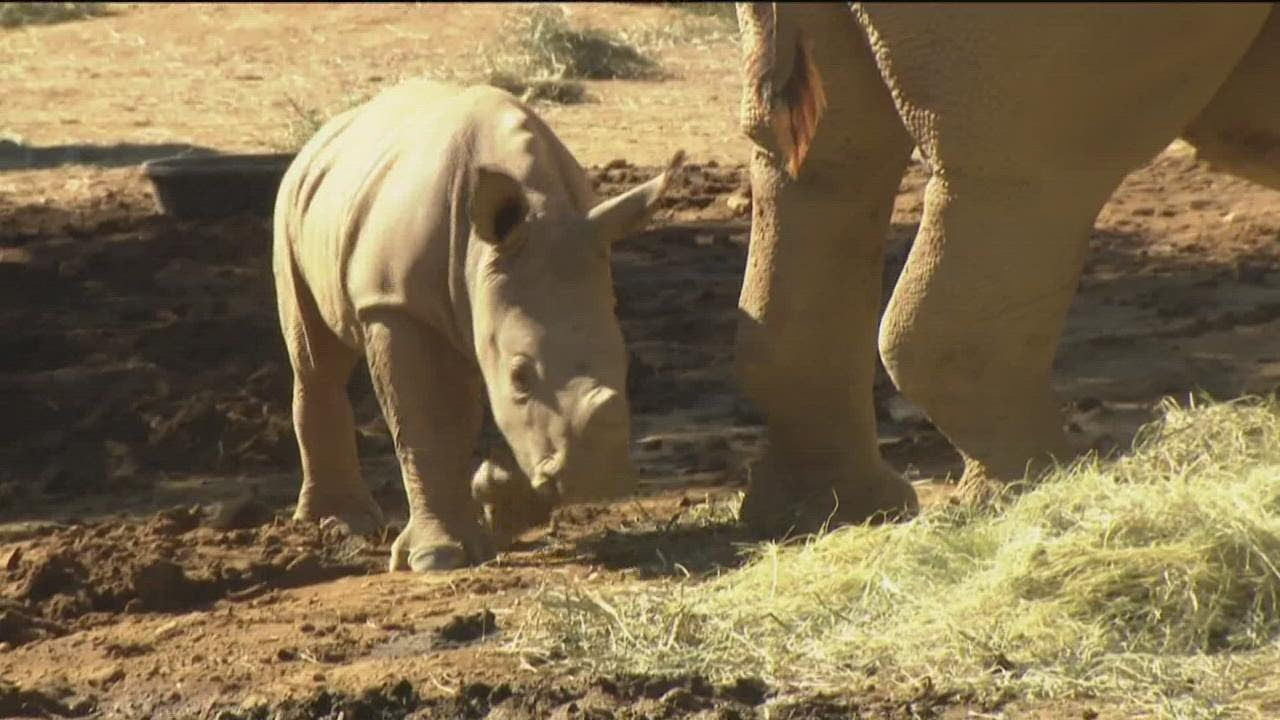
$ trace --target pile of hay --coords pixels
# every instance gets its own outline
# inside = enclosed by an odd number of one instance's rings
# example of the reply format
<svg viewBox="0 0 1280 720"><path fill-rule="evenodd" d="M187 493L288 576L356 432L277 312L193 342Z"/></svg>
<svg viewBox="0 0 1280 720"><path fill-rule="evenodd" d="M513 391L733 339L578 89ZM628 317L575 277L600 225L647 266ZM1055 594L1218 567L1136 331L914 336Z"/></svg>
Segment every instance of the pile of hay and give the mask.
<svg viewBox="0 0 1280 720"><path fill-rule="evenodd" d="M1035 700L1099 698L1159 714L1280 713L1280 406L1273 400L1248 399L1185 409L1166 403L1163 419L1142 431L1131 454L1115 462L1081 461L997 509L935 508L906 525L839 530L799 546L761 546L750 565L712 580L639 585L601 596L582 589L546 590L537 611L514 640L514 649L568 660L592 672L698 673L720 681L749 674L798 691L887 694L916 692L921 684L979 702L1015 696Z"/></svg>

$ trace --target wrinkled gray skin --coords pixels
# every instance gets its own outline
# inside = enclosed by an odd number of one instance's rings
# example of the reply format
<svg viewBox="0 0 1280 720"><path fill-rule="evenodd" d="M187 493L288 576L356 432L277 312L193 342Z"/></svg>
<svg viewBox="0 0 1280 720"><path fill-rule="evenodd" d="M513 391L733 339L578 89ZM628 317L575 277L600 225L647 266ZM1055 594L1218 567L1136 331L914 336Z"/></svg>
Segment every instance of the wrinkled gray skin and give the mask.
<svg viewBox="0 0 1280 720"><path fill-rule="evenodd" d="M753 219L737 352L741 387L767 417L769 450L754 471L741 514L750 523L771 533L915 512L916 493L880 458L872 397L877 339L883 364L902 393L922 408L965 457L962 497L980 502L1007 482L1074 455L1050 381L1059 336L1081 272L1093 221L1122 178L1180 136L1215 167L1280 189L1280 14L1268 4L996 3L742 3L737 5L743 40L743 128L752 140ZM883 248L896 192L914 145L932 167L919 233L878 328Z"/></svg>
<svg viewBox="0 0 1280 720"><path fill-rule="evenodd" d="M411 518L393 546L390 569L443 570L484 561L521 531L544 520L557 502L617 496L631 491L634 481L629 462L629 410L625 394L626 356L614 309L609 244L639 229L650 215L683 155L677 154L668 172L622 196L597 204L583 170L551 131L528 107L501 90L415 81L388 90L367 103L332 119L303 147L281 183L275 214L274 268L281 325L295 375L293 409L304 475L295 518L312 521L335 515L361 533L381 529L384 517L360 476L346 379L364 356L401 465ZM486 401L506 443L472 475L472 464Z"/></svg>

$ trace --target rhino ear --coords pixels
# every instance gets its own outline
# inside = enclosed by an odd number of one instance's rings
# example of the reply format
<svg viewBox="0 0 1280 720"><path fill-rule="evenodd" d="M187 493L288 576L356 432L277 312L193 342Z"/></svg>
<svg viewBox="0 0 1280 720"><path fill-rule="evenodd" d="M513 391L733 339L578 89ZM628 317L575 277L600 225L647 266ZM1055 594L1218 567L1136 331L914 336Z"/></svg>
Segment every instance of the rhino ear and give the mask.
<svg viewBox="0 0 1280 720"><path fill-rule="evenodd" d="M607 243L611 243L638 231L648 220L668 188L669 184L684 163L685 155L683 151L677 151L662 174L623 194L600 203L589 212L588 220L596 230L596 237Z"/></svg>
<svg viewBox="0 0 1280 720"><path fill-rule="evenodd" d="M525 229L529 206L524 190L517 180L499 167L484 165L477 167L468 211L471 224L480 239L499 248L510 245L520 237Z"/></svg>

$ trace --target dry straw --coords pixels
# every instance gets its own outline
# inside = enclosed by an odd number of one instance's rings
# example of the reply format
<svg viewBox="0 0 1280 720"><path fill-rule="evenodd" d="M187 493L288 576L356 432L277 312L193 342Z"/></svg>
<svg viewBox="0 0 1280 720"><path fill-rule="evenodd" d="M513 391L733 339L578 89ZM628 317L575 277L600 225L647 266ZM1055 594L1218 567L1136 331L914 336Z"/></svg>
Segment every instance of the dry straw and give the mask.
<svg viewBox="0 0 1280 720"><path fill-rule="evenodd" d="M1019 696L1033 701L1096 698L1117 704L1133 715L1192 717L1280 717L1280 407L1272 398L1185 407L1166 402L1161 420L1143 429L1131 453L1112 463L1089 458L1053 474L1030 490L986 511L941 506L904 525L842 529L799 545L758 547L748 566L713 579L641 584L600 593L574 588L548 589L510 647L598 672L699 673L717 681L752 674L794 691L909 695L922 685L979 702Z"/></svg>

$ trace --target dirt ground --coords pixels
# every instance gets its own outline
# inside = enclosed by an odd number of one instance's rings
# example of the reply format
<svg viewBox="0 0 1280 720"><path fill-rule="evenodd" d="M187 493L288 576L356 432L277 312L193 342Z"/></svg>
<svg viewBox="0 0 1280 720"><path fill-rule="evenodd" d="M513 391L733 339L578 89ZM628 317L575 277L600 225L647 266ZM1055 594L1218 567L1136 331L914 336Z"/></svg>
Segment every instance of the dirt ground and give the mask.
<svg viewBox="0 0 1280 720"><path fill-rule="evenodd" d="M465 78L472 53L512 5L124 6L113 16L63 25L0 32L0 82L12 90L0 107L0 129L49 150L40 156L0 153L0 470L0 716L176 717L732 717L966 716L963 699L922 696L909 701L802 697L748 677L718 687L698 678L584 678L506 650L538 588L557 583L607 585L734 567L746 537L729 523L710 521L742 486L741 466L760 450L761 420L731 388L729 365L748 225L728 200L745 183L745 142L737 136L737 49L726 39L674 47L659 57L677 76L660 82L590 82L594 104L540 108L608 196L648 178L676 146L688 149L693 165L648 232L617 245L614 258L620 319L632 354L631 394L641 494L625 502L570 507L488 567L429 577L384 572L391 537L362 540L335 526L298 526L286 520L298 482L289 407L289 373L275 318L267 222L252 216L189 224L158 215L137 159L182 143L231 151L265 151L283 129L286 93L321 106L351 92L422 72ZM1161 397L1204 389L1218 398L1274 390L1280 378L1280 195L1206 169L1176 145L1127 179L1098 219L1089 260L1059 353L1057 382L1076 434L1124 446ZM958 459L930 424L899 397L883 374L876 388L883 449L929 499L945 497ZM365 375L352 382L366 475L395 522L405 519L398 472ZM897 274L919 217L926 170L916 164L904 178L894 217L887 281ZM686 22L685 12L660 7L586 5L570 8L576 20L613 28ZM91 164L57 165L58 152L122 143ZM1107 707L1005 707L1013 716L1103 713Z"/></svg>

